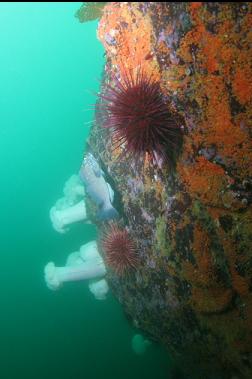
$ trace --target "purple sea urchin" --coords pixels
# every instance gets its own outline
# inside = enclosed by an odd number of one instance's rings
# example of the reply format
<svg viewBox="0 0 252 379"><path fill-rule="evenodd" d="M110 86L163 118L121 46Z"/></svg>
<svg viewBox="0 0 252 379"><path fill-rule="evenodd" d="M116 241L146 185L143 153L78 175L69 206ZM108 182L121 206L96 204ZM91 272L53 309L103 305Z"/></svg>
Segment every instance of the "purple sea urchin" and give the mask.
<svg viewBox="0 0 252 379"><path fill-rule="evenodd" d="M121 146L124 148L123 154L138 158L147 154L152 162L160 158L164 160L171 160L174 155L177 151L181 141L181 130L176 119L169 109L160 89L160 84L151 77L147 77L145 73L141 70L134 76L131 74L125 74L122 81L114 77L114 86L108 85L105 94L101 95L103 102L102 109L105 116L104 127L113 129L114 148Z"/></svg>
<svg viewBox="0 0 252 379"><path fill-rule="evenodd" d="M138 263L138 258L135 244L131 239L126 229L120 229L116 224L111 224L109 228L105 233L102 239L102 246L105 256L105 263L113 270L119 275L123 275L129 270L136 267Z"/></svg>

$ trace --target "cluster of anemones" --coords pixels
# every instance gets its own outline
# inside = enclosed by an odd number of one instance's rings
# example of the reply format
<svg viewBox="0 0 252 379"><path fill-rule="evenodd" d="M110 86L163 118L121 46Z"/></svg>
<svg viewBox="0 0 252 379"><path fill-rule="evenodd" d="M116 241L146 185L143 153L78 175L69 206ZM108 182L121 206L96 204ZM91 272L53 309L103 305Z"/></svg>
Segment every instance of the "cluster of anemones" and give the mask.
<svg viewBox="0 0 252 379"><path fill-rule="evenodd" d="M109 267L119 275L123 275L131 269L133 269L137 267L139 261L136 248L134 241L130 237L128 232L126 229L122 229L115 224L110 224L110 225L103 234L101 242L104 254L105 264Z"/></svg>

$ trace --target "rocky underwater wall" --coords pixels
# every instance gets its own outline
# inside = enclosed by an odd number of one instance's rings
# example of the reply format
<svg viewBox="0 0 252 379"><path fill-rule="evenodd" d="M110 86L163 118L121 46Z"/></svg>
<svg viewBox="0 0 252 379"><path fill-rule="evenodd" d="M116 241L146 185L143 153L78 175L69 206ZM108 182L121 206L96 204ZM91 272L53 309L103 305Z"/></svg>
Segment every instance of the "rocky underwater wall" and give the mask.
<svg viewBox="0 0 252 379"><path fill-rule="evenodd" d="M252 93L251 57L252 28L251 3L219 3L113 2L105 4L98 28L98 36L105 48L107 59L96 114L96 120L89 137L88 144L101 165L115 193L115 204L122 218L116 222L136 247L138 263L123 276L108 266L107 278L111 288L135 326L144 332L148 338L164 345L191 378L252 378L252 368L252 185L251 102ZM133 140L127 140L127 130L117 131L121 115L118 103L111 125L104 125L110 118L116 98L129 87L139 86L145 77L145 90L151 97L154 90L148 92L153 83L158 83L161 98L179 131L174 140L171 130L170 134L172 143L167 143L166 130L160 129L159 136L145 137L154 143L145 145L137 131L129 136L139 138L139 155ZM130 122L135 102L126 98ZM108 222L97 222L101 235L108 230ZM162 147L160 157L151 151L152 146ZM157 122L159 109L154 100L153 109ZM90 200L88 209L92 216L94 209ZM145 121L140 124L136 120L137 127L145 127ZM168 159L162 153L167 147ZM100 243L101 254L105 254Z"/></svg>

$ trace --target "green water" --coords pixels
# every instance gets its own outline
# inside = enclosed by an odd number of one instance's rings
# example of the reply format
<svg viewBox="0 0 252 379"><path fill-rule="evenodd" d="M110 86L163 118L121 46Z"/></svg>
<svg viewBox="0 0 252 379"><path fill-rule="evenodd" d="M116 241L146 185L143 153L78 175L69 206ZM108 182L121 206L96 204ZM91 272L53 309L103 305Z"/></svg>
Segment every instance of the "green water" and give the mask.
<svg viewBox="0 0 252 379"><path fill-rule="evenodd" d="M96 38L96 22L79 24L73 15L82 3L0 3L0 107L1 229L1 265L0 286L1 290L0 321L0 379L97 379L116 378L129 379L169 378L169 360L166 352L156 345L152 345L143 356L134 355L131 348L131 339L136 332L126 319L119 303L110 293L106 301L97 301L89 291L86 283L69 283L57 292L52 292L46 287L43 276L43 268L48 261L54 261L58 265L63 265L68 254L96 236L96 231L93 225L74 225L68 233L61 235L53 230L48 215L49 209L62 194L62 188L67 178L78 170L82 157L85 139L89 133L86 123L92 120L92 112L87 110L95 100L90 91L99 89L99 79L104 62L102 46Z"/></svg>

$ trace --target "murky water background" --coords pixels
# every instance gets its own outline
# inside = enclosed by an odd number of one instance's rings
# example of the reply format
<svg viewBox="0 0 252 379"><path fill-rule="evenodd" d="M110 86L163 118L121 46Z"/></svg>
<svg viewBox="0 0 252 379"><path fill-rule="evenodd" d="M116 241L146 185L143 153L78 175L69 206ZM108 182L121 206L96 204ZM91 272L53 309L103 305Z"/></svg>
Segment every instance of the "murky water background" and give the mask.
<svg viewBox="0 0 252 379"><path fill-rule="evenodd" d="M77 172L82 158L85 139L89 133L86 123L93 119L88 106L96 101L91 92L98 90L100 76L104 62L102 46L96 38L96 22L81 24L73 17L81 3L0 3L0 167L1 171L0 208L1 235L0 316L0 379L84 379L124 378L161 379L169 377L169 360L166 352L153 344L142 357L135 355L131 348L131 340L136 332L126 319L119 303L110 293L106 301L96 301L88 289L87 283L69 283L57 292L52 292L46 287L43 276L43 269L46 263L52 260L58 265L63 265L69 253L78 249L82 244L97 236L93 225L74 225L67 234L61 235L54 232L49 219L49 209L62 194L63 185L70 175Z"/></svg>

